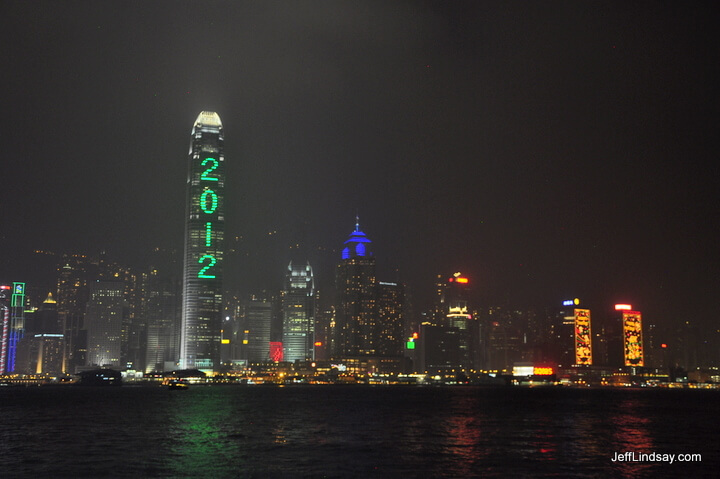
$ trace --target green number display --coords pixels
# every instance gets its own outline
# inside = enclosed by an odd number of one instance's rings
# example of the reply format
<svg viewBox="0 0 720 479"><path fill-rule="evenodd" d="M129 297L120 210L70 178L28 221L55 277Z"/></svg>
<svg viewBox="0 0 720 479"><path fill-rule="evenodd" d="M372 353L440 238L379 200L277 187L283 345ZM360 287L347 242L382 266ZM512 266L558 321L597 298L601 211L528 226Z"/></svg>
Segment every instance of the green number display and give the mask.
<svg viewBox="0 0 720 479"><path fill-rule="evenodd" d="M218 196L213 190L207 189L203 191L203 192L200 198L200 206L205 214L210 214L214 213L217 208L218 204Z"/></svg>
<svg viewBox="0 0 720 479"><path fill-rule="evenodd" d="M213 279L217 277L214 275L209 275L205 273L216 264L217 260L211 255L205 254L197 261L201 264L204 264L206 259L209 259L209 264L205 264L198 273L198 278L208 278Z"/></svg>
<svg viewBox="0 0 720 479"><path fill-rule="evenodd" d="M201 166L205 166L207 163L212 162L212 165L203 172L200 177L201 180L212 181L219 181L218 177L213 177L207 176L209 173L218 168L219 164L218 160L211 158L207 158L201 162Z"/></svg>
<svg viewBox="0 0 720 479"><path fill-rule="evenodd" d="M205 246L210 248L211 244L212 224L211 222L206 222L205 235Z"/></svg>

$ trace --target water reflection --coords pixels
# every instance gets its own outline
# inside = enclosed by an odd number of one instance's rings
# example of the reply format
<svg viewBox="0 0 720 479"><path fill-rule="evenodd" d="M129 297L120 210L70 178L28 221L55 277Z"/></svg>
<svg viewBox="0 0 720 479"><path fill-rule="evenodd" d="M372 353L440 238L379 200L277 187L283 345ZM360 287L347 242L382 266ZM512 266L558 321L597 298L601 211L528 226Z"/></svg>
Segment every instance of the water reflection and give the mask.
<svg viewBox="0 0 720 479"><path fill-rule="evenodd" d="M647 398L639 398L634 396L625 398L617 404L616 413L611 417L613 445L612 458L617 453L623 454L627 452L642 453L649 453L654 452L654 443L649 431L650 419L646 416ZM642 462L614 462L613 464L623 477L635 477L646 474L658 465L652 463Z"/></svg>
<svg viewBox="0 0 720 479"><path fill-rule="evenodd" d="M237 414L232 408L231 403L226 396L220 394L220 389L203 388L192 391L191 395L185 394L172 408L173 413L168 429L167 443L170 451L169 455L170 461L168 465L173 475L192 475L198 472L209 474L218 470L219 464L232 463L240 459L237 449L229 438L237 437L238 431L228 430L228 418Z"/></svg>

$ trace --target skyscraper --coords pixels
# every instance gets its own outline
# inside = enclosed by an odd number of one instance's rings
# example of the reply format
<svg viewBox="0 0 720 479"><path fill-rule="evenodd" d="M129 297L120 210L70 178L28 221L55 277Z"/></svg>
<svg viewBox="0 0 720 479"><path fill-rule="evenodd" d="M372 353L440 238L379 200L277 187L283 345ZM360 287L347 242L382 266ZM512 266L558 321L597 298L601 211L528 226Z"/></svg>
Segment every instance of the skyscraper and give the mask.
<svg viewBox="0 0 720 479"><path fill-rule="evenodd" d="M291 261L286 272L285 285L282 298L283 322L283 336L284 360L291 362L298 360L314 359L313 353L315 314L315 296L313 271L309 263L303 264L295 264Z"/></svg>
<svg viewBox="0 0 720 479"><path fill-rule="evenodd" d="M146 372L167 370L172 369L172 365L177 359L177 354L179 338L178 324L179 296L179 284L178 277L169 276L153 268L144 277L143 289L145 296L143 314L147 323L146 346Z"/></svg>
<svg viewBox="0 0 720 479"><path fill-rule="evenodd" d="M74 373L77 367L85 366L87 358L87 332L84 326L84 318L86 306L89 296L89 284L98 277L98 266L97 261L85 255L76 254L72 255L64 255L58 266L57 305L58 317L65 339L64 364L64 371Z"/></svg>
<svg viewBox="0 0 720 479"><path fill-rule="evenodd" d="M180 363L181 368L213 369L219 366L221 333L224 223L224 192L225 180L223 127L218 113L203 111L198 116L192 129L187 182L186 218Z"/></svg>
<svg viewBox="0 0 720 479"><path fill-rule="evenodd" d="M333 356L339 358L348 358L375 355L377 346L375 334L376 324L376 309L375 305L376 293L375 259L370 250L371 241L367 237L359 228L360 223L356 222L355 229L344 243L341 260L336 269L336 286L338 295Z"/></svg>
<svg viewBox="0 0 720 479"><path fill-rule="evenodd" d="M270 350L271 324L274 312L273 301L266 293L260 296L252 296L245 304L245 317L244 322L246 326L245 333L247 344L247 359L252 363L267 361L270 359Z"/></svg>
<svg viewBox="0 0 720 479"><path fill-rule="evenodd" d="M405 289L403 284L380 281L377 285L377 310L376 321L377 325L376 354L379 356L400 358L403 354L404 340L403 333L404 323Z"/></svg>
<svg viewBox="0 0 720 479"><path fill-rule="evenodd" d="M124 290L125 286L123 282L109 281L97 281L90 286L90 297L86 307L85 324L87 331L87 365L108 366L118 368L126 366L121 362L123 331L123 321L125 310Z"/></svg>

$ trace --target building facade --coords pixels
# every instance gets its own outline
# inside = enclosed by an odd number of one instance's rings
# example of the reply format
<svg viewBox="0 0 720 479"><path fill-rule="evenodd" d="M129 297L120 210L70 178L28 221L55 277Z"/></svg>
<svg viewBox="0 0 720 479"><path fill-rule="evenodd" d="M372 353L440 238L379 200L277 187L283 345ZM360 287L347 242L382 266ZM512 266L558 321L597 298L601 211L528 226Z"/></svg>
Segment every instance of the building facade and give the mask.
<svg viewBox="0 0 720 479"><path fill-rule="evenodd" d="M179 368L184 369L202 369L211 370L219 366L220 358L222 304L222 286L224 257L224 224L225 194L224 139L222 123L217 113L202 111L193 126L188 162L185 242L183 281L182 318Z"/></svg>
<svg viewBox="0 0 720 479"><path fill-rule="evenodd" d="M288 266L285 279L285 285L282 296L283 334L284 361L293 362L299 360L309 360L314 359L313 349L315 328L315 289L313 272L309 262L305 264L295 264L291 261Z"/></svg>
<svg viewBox="0 0 720 479"><path fill-rule="evenodd" d="M371 251L371 242L356 223L355 229L344 243L341 259L336 268L336 287L337 291L336 314L332 356L338 358L352 358L377 354L377 348L375 332L376 326L376 288L375 259Z"/></svg>
<svg viewBox="0 0 720 479"><path fill-rule="evenodd" d="M90 297L87 303L85 317L85 325L87 332L87 366L107 366L115 368L120 368L125 366L122 362L122 352L124 317L124 282L97 281L90 286Z"/></svg>
<svg viewBox="0 0 720 479"><path fill-rule="evenodd" d="M266 295L253 296L244 304L244 320L245 326L243 338L247 359L249 362L254 363L266 361L270 360L270 350L271 328L274 311L272 298Z"/></svg>

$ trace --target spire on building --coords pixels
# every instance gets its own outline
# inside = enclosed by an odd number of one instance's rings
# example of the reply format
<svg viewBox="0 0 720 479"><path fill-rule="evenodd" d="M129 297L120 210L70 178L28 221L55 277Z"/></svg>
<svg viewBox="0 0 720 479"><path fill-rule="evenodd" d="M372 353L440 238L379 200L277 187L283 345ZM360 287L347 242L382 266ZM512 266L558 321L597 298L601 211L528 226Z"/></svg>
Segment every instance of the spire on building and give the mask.
<svg viewBox="0 0 720 479"><path fill-rule="evenodd" d="M344 247L342 251L342 259L348 259L354 257L366 257L373 256L369 249L371 242L363 232L359 229L359 218L356 214L356 222L355 229L344 243Z"/></svg>

